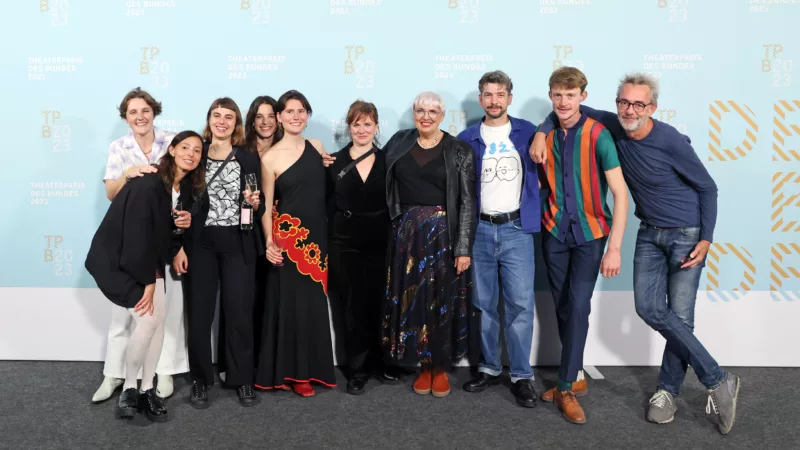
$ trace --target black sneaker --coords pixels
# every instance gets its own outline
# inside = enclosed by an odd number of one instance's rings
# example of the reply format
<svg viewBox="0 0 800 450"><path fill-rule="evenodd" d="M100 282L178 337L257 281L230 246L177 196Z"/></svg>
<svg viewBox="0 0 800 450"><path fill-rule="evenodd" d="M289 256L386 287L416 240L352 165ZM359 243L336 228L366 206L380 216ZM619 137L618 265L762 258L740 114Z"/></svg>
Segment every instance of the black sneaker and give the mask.
<svg viewBox="0 0 800 450"><path fill-rule="evenodd" d="M191 406L197 409L204 409L210 406L207 390L208 389L206 385L197 381L194 381L191 390L191 396L190 400Z"/></svg>
<svg viewBox="0 0 800 450"><path fill-rule="evenodd" d="M115 413L116 417L122 419L130 419L134 417L137 411L139 394L137 388L128 388L121 393Z"/></svg>
<svg viewBox="0 0 800 450"><path fill-rule="evenodd" d="M518 405L529 408L535 408L537 405L537 395L534 388L532 380L528 379L517 380L513 385L512 390Z"/></svg>
<svg viewBox="0 0 800 450"><path fill-rule="evenodd" d="M169 420L168 413L162 399L158 397L155 389L150 389L139 395L139 404L141 409L149 420L155 422L165 422Z"/></svg>
<svg viewBox="0 0 800 450"><path fill-rule="evenodd" d="M236 389L237 391L239 402L242 406L247 407L255 406L259 400L255 393L253 385L243 385Z"/></svg>

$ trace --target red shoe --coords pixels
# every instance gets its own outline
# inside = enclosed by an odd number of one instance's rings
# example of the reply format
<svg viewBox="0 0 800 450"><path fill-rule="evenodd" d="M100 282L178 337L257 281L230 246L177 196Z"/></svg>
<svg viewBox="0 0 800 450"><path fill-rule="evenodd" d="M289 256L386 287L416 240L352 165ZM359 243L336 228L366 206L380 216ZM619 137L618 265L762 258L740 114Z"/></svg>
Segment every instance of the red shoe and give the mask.
<svg viewBox="0 0 800 450"><path fill-rule="evenodd" d="M421 372L415 381L413 385L413 389L417 394L422 395L426 395L431 392L432 382L432 374L430 368L423 368Z"/></svg>
<svg viewBox="0 0 800 450"><path fill-rule="evenodd" d="M294 392L303 397L311 397L315 395L315 392L313 388L310 383L296 383L291 386Z"/></svg>

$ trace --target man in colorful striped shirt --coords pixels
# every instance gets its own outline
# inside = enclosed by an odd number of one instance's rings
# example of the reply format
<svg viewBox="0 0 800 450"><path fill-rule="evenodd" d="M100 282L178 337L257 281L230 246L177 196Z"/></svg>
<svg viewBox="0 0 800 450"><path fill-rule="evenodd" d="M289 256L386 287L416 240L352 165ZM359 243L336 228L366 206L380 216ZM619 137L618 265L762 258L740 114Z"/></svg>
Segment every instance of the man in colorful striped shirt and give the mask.
<svg viewBox="0 0 800 450"><path fill-rule="evenodd" d="M543 254L554 300L562 349L558 385L543 393L542 400L554 402L567 420L581 425L586 422L585 414L575 396L587 393L585 378L578 382L578 373L582 370L584 349L588 331L591 300L598 274L608 277L616 276L620 270L620 252L627 214L628 196L613 138L604 126L580 113L580 104L587 96L587 79L581 71L572 67L562 67L553 72L549 80L550 96L554 112L559 120L559 127L546 134L547 158L543 168L547 186L541 186L549 190L543 210L543 225L546 231L542 237ZM606 196L610 188L614 201L613 215L606 203ZM607 240L608 248L604 254Z"/></svg>

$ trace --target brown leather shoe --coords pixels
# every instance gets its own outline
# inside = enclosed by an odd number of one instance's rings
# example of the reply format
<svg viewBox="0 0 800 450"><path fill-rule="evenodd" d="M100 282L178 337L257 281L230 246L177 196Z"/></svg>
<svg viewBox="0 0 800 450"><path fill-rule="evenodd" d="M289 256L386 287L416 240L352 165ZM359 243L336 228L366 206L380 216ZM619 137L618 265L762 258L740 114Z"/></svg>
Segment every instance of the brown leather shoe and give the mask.
<svg viewBox="0 0 800 450"><path fill-rule="evenodd" d="M586 422L585 414L576 397L572 391L565 391L559 392L557 391L554 396L554 402L561 411L565 419L574 424L585 424Z"/></svg>
<svg viewBox="0 0 800 450"><path fill-rule="evenodd" d="M572 391L576 397L582 397L588 394L588 387L586 379L584 379L572 383ZM543 393L541 397L543 401L551 403L553 402L554 394L556 391L556 386Z"/></svg>
<svg viewBox="0 0 800 450"><path fill-rule="evenodd" d="M432 383L432 387L431 391L433 396L438 398L442 398L447 396L450 392L450 387L449 380L447 374L443 370L439 370L434 373Z"/></svg>
<svg viewBox="0 0 800 450"><path fill-rule="evenodd" d="M413 385L414 392L420 395L428 395L431 391L432 380L431 369L423 368L421 372L418 376Z"/></svg>

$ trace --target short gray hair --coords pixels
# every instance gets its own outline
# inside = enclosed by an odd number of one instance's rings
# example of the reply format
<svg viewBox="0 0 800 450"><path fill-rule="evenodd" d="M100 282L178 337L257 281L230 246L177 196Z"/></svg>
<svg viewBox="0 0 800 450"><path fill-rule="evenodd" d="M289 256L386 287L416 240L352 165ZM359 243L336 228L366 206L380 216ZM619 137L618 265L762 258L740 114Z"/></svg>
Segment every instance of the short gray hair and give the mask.
<svg viewBox="0 0 800 450"><path fill-rule="evenodd" d="M412 110L419 106L433 106L439 108L443 113L445 110L445 104L442 98L437 94L433 92L427 91L419 94L415 99L412 105Z"/></svg>
<svg viewBox="0 0 800 450"><path fill-rule="evenodd" d="M639 72L627 73L623 78L622 78L618 87L617 95L618 99L623 89L624 85L628 84L637 85L644 85L650 88L650 102L656 104L658 99L659 91L659 82L655 77L647 73Z"/></svg>
<svg viewBox="0 0 800 450"><path fill-rule="evenodd" d="M499 70L495 70L497 71L488 72L483 75L479 81L479 92L482 93L485 85L488 84L497 84L506 87L508 93L512 94L513 84L510 78L507 74Z"/></svg>

